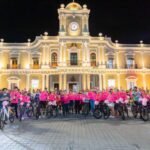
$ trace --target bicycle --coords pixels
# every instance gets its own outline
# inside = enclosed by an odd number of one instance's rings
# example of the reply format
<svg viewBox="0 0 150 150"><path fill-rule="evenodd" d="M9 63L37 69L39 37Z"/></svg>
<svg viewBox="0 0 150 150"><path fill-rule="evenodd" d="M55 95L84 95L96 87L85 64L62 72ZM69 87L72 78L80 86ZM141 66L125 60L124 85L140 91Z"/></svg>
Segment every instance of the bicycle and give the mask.
<svg viewBox="0 0 150 150"><path fill-rule="evenodd" d="M23 115L26 113L29 118L31 118L33 115L33 105L32 107L31 103L27 103L21 102L19 104L19 121L22 121Z"/></svg>
<svg viewBox="0 0 150 150"><path fill-rule="evenodd" d="M119 114L120 115L122 120L126 120L124 119L129 118L128 111L128 109L126 103L122 102L119 102L118 106L118 110Z"/></svg>
<svg viewBox="0 0 150 150"><path fill-rule="evenodd" d="M8 118L9 120L9 111L7 107L9 103L8 101L3 101L2 105L2 109L0 111L0 129L3 130L6 123L5 122Z"/></svg>
<svg viewBox="0 0 150 150"><path fill-rule="evenodd" d="M111 110L110 109L106 102L100 102L96 107L94 110L93 116L97 119L101 119L103 115L104 120L105 119L108 119L110 115Z"/></svg>
<svg viewBox="0 0 150 150"><path fill-rule="evenodd" d="M55 104L53 104L53 102L48 102L47 107L46 107L46 117L49 119L49 118L51 118L51 117L57 117L58 114L57 107ZM54 103L56 103L54 102Z"/></svg>

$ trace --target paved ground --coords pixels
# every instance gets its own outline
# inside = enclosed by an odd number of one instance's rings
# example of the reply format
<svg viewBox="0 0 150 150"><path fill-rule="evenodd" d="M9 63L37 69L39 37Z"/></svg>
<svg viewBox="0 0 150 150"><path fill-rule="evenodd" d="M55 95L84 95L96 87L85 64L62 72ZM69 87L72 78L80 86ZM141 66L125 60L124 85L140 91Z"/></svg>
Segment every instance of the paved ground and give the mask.
<svg viewBox="0 0 150 150"><path fill-rule="evenodd" d="M84 119L78 118L71 119L70 117L66 119L61 119L41 120L35 121L37 120L25 120L21 123L17 121L15 124L7 125L4 130L5 131L0 131L0 150L150 150L150 122L145 123L139 120L118 121L114 119L104 120L97 120L93 118Z"/></svg>

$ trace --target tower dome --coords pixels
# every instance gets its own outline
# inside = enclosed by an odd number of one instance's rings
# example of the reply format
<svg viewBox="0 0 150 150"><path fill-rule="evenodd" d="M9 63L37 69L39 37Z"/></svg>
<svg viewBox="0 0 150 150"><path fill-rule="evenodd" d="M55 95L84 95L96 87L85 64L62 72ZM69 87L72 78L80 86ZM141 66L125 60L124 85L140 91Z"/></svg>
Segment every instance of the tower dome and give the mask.
<svg viewBox="0 0 150 150"><path fill-rule="evenodd" d="M82 9L81 5L75 2L73 2L69 3L66 7L66 9L75 11L76 10L81 10Z"/></svg>

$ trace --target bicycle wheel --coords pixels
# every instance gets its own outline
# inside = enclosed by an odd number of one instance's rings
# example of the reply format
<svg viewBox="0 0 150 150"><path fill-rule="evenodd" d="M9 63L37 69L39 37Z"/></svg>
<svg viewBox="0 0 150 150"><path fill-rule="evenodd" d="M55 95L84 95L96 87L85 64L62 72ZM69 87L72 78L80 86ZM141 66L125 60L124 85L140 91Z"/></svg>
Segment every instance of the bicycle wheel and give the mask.
<svg viewBox="0 0 150 150"><path fill-rule="evenodd" d="M138 113L136 108L137 107L133 106L131 108L132 113L134 118L137 118Z"/></svg>
<svg viewBox="0 0 150 150"><path fill-rule="evenodd" d="M34 108L30 107L28 108L26 113L29 118L31 118L33 115L33 109Z"/></svg>
<svg viewBox="0 0 150 150"><path fill-rule="evenodd" d="M103 118L102 117L102 113L99 108L96 108L94 111L93 116L97 119Z"/></svg>
<svg viewBox="0 0 150 150"><path fill-rule="evenodd" d="M148 121L149 120L149 116L148 109L146 108L142 108L141 111L141 119L144 121Z"/></svg>
<svg viewBox="0 0 150 150"><path fill-rule="evenodd" d="M0 129L3 130L4 128L4 119L2 118L4 118L3 114L4 113L0 114Z"/></svg>
<svg viewBox="0 0 150 150"><path fill-rule="evenodd" d="M10 114L9 119L10 123L14 123L15 118L13 114Z"/></svg>
<svg viewBox="0 0 150 150"><path fill-rule="evenodd" d="M119 113L121 114L121 119L124 120L126 119L124 111L123 110Z"/></svg>
<svg viewBox="0 0 150 150"><path fill-rule="evenodd" d="M38 105L35 109L35 114L36 120L38 120L41 114L39 106Z"/></svg>
<svg viewBox="0 0 150 150"><path fill-rule="evenodd" d="M46 109L46 115L47 119L51 118L53 115L53 111L51 106L48 106Z"/></svg>
<svg viewBox="0 0 150 150"><path fill-rule="evenodd" d="M19 120L21 123L22 119L22 115L23 117L24 112L23 108L20 108Z"/></svg>
<svg viewBox="0 0 150 150"><path fill-rule="evenodd" d="M108 106L104 106L103 111L104 119L108 119L110 115L110 110Z"/></svg>

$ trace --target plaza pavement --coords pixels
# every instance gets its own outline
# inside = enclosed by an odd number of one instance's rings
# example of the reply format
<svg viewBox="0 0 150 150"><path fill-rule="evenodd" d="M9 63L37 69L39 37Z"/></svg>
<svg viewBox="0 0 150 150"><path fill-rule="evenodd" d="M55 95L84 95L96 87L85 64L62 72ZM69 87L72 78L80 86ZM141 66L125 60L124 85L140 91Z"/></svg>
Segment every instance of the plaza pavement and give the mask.
<svg viewBox="0 0 150 150"><path fill-rule="evenodd" d="M9 124L5 127L4 131L0 131L0 150L150 150L150 122L145 123L139 120L134 120L122 121L117 119L101 120L97 120L91 117L87 118L78 117L80 118L74 118L68 118L50 119L32 120L26 119L21 123L17 121L13 124Z"/></svg>

